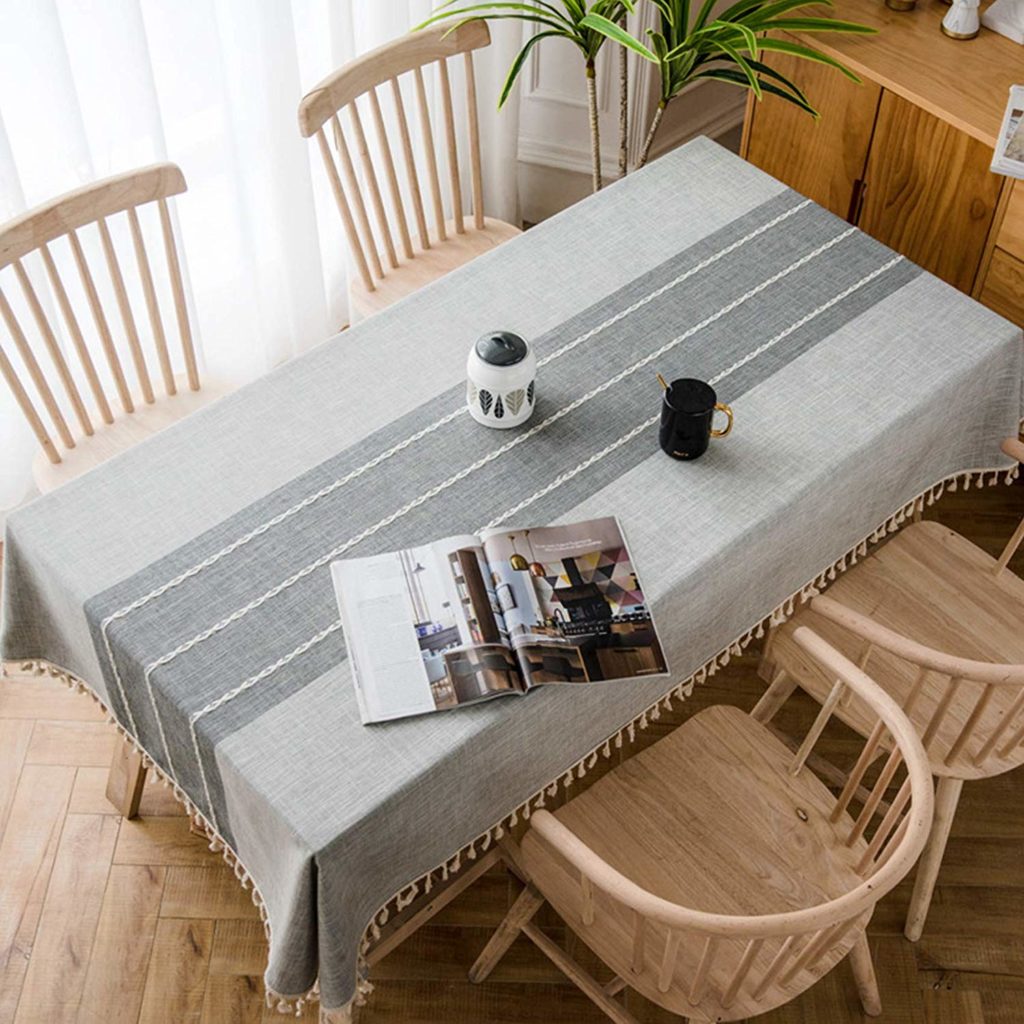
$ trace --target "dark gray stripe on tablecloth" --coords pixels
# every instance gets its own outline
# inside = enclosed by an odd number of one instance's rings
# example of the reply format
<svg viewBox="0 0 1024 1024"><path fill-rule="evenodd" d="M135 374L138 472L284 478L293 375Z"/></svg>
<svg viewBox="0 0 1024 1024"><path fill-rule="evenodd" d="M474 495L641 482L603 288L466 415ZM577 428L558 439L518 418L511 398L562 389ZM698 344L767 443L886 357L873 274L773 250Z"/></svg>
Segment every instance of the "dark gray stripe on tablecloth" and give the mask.
<svg viewBox="0 0 1024 1024"><path fill-rule="evenodd" d="M712 377L887 262L892 253L866 236L857 232L691 337L651 366L627 377L547 429L361 542L345 555L363 556L478 528L622 436L658 409L659 397L652 375ZM208 628L314 560L510 439L515 431L487 431L464 415L167 593L113 624L108 633L143 744L162 764L165 759L140 668ZM538 407L528 429L835 236L848 226L820 208L809 206L541 370ZM207 803L190 736L189 716L297 647L338 618L329 573L323 567L152 674L154 693L178 781L203 809ZM85 607L101 662L109 672L99 630L100 621L248 531L459 406L464 398L460 384L303 475L120 584L91 599ZM345 659L340 630L233 701L199 720L197 740L218 823L229 840L231 835L213 751L217 742ZM540 358L801 200L785 192L548 332L534 343ZM903 261L732 374L719 388L722 400L732 401L917 275L918 269ZM646 432L534 504L525 515L532 523L553 520L649 456L656 446L655 432ZM114 681L107 678L117 714L125 721Z"/></svg>

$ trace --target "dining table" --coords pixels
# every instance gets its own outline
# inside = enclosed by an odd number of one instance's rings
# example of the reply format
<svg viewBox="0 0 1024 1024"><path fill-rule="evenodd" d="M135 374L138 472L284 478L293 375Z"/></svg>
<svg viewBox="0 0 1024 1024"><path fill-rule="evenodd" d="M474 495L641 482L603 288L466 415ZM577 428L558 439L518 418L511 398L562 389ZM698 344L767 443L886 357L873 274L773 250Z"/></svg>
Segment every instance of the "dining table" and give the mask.
<svg viewBox="0 0 1024 1024"><path fill-rule="evenodd" d="M628 743L642 728L948 488L993 484L1017 473L998 445L1022 423L1022 330L708 139L699 137L9 516L4 543L2 653L12 667L42 666L88 688L254 886L269 930L268 991L284 1004L318 991L323 1008L343 1014L366 987L368 953L388 922L493 849L501 834ZM622 524L671 672L666 676L542 688L525 696L377 725L362 725L330 573L330 562L490 528L548 525L611 515ZM485 428L466 412L466 356L478 336L498 329L526 337L537 356L536 408L529 422L510 431ZM659 450L659 374L707 380L735 413L735 429L696 461L675 461Z"/></svg>

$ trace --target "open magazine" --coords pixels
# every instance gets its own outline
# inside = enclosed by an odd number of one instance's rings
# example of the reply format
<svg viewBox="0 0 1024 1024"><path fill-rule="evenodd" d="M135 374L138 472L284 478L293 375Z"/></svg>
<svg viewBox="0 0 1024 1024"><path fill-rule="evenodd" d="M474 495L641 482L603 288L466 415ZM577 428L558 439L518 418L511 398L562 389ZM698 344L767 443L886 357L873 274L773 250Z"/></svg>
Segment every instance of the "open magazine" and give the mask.
<svg viewBox="0 0 1024 1024"><path fill-rule="evenodd" d="M993 172L1024 179L1024 85L1013 85L1010 90L1010 95L990 168Z"/></svg>
<svg viewBox="0 0 1024 1024"><path fill-rule="evenodd" d="M520 694L544 684L581 684L665 674L668 670L654 624L618 521L611 517L559 526L517 530L490 530L478 535L457 536L387 554L335 562L330 565L364 724L457 707L509 694Z"/></svg>

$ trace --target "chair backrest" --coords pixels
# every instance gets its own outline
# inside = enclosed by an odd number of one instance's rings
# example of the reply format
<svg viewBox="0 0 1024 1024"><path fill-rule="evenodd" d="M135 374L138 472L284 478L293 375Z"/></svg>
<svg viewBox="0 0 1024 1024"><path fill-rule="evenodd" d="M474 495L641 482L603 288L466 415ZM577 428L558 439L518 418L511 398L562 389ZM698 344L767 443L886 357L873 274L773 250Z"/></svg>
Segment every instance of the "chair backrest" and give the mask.
<svg viewBox="0 0 1024 1024"><path fill-rule="evenodd" d="M955 777L958 768L984 769L1012 755L1024 740L1024 665L985 662L955 656L917 642L826 596L813 598L809 606L815 613L834 622L864 640L868 644L860 663L866 664L874 649L886 651L916 667L914 681L902 706L905 713L919 712L915 716L924 747L933 760ZM1001 689L1016 691L1008 710L1000 716L987 716L986 712ZM971 684L978 693L964 716L956 717ZM871 751L878 748L877 738Z"/></svg>
<svg viewBox="0 0 1024 1024"><path fill-rule="evenodd" d="M926 843L933 815L932 775L922 744L906 715L864 672L806 626L794 631L794 640L836 678L835 687L794 756L789 770L794 776L804 769L808 758L844 693L850 689L877 714L879 732L887 732L893 739L892 772L887 764L855 822L845 812L859 785L847 784L835 803L828 822L813 822L815 829L832 827L850 849L862 882L829 902L787 912L750 916L699 911L665 899L633 882L593 851L553 815L544 811L534 811L530 827L578 872L583 925L593 924L596 892L620 906L633 928L620 930L616 940L622 947L617 958L641 972L652 951L660 965L657 987L663 993L678 985L680 975L689 979L684 994L698 1019L723 1020L756 1015L797 996L835 963L838 947L848 948L851 929L864 926L875 904L909 872ZM881 800L902 764L907 773L888 807ZM864 833L880 808L885 810L869 841Z"/></svg>
<svg viewBox="0 0 1024 1024"><path fill-rule="evenodd" d="M108 218L124 213L129 226L135 263L147 310L153 346L166 394L176 394L176 385L153 274L137 209L146 204L157 203L166 265L189 388L197 391L200 385L182 278L167 198L187 191L184 176L175 164L161 163L101 180L43 204L0 227L0 273L10 268L35 327L33 344L0 285L0 314L29 381L23 382L0 343L0 370L51 464L61 463L61 453L25 383L30 383L56 435L67 450L77 443L54 391L63 392L84 435L94 435L93 415L98 414L104 423L113 423L114 416L91 351L96 345L86 339L50 246L56 242L68 245L91 316L95 335L122 411L135 412L135 403L96 281L78 231L95 223L139 393L146 404L156 401L149 367L129 298L125 278L108 225ZM26 260L38 254L95 407L91 415L71 367L26 267ZM41 343L47 358L41 362L37 352Z"/></svg>
<svg viewBox="0 0 1024 1024"><path fill-rule="evenodd" d="M383 252L389 268L399 267L395 242L359 108L360 98L372 121L402 253L409 261L415 257L409 223L413 219L421 249L432 247L411 133L400 82L401 75L411 74L414 87L433 224L434 244L448 239L438 164L423 72L424 67L437 62L451 204L456 234L466 233L456 140L456 126L447 58L462 54L465 68L466 102L474 227L484 229L479 127L472 51L490 44L489 29L483 20L472 20L456 26L442 25L416 32L377 48L333 72L302 99L299 108L299 126L304 137L316 137L350 248L364 286L371 292L387 272L379 254ZM406 212L378 88L388 83L406 177L411 217ZM360 159L366 192L377 224L376 234L371 224L340 114L346 108L352 139ZM329 124L338 154L340 175L325 130Z"/></svg>

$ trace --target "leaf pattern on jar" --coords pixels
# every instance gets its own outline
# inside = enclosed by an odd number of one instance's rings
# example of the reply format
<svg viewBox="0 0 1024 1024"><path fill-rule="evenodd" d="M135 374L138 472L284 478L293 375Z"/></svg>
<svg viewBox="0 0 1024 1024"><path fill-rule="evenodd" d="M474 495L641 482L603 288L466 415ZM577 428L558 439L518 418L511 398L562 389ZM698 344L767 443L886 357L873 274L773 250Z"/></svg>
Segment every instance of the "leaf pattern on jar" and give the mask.
<svg viewBox="0 0 1024 1024"><path fill-rule="evenodd" d="M525 391L520 388L506 394L505 399L505 404L511 415L517 415L522 407L525 396Z"/></svg>

